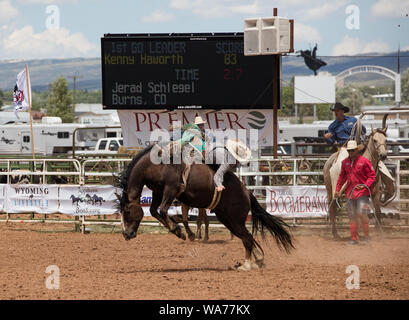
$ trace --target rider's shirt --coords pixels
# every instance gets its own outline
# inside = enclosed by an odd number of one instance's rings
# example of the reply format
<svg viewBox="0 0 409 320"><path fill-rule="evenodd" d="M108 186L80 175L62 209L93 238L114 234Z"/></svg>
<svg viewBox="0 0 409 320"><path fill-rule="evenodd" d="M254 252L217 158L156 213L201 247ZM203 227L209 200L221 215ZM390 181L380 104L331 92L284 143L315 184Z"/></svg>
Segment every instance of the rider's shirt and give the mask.
<svg viewBox="0 0 409 320"><path fill-rule="evenodd" d="M349 138L351 134L352 129L357 120L355 117L353 117L345 116L343 121L339 121L338 119L334 120L329 126L328 128L328 132L332 134L332 135L331 139L326 139L332 144L336 142L340 145L344 144ZM364 134L366 133L366 129L364 125L362 125L362 133Z"/></svg>
<svg viewBox="0 0 409 320"><path fill-rule="evenodd" d="M345 182L347 181L347 185L345 191L346 196L352 199L356 199L363 196L369 196L368 188L364 188L359 190L355 187L360 184L363 184L369 187L372 194L373 190L373 185L376 179L376 175L375 171L372 166L371 162L366 158L360 155L358 155L353 162L350 157L343 160L340 174L337 182L336 191L340 191ZM354 187L355 189L352 195L350 195Z"/></svg>
<svg viewBox="0 0 409 320"><path fill-rule="evenodd" d="M181 141L183 147L186 143L191 145L200 152L201 152L205 149L205 145L204 136L202 132L198 126L193 124L191 124L188 129L186 129L183 133Z"/></svg>

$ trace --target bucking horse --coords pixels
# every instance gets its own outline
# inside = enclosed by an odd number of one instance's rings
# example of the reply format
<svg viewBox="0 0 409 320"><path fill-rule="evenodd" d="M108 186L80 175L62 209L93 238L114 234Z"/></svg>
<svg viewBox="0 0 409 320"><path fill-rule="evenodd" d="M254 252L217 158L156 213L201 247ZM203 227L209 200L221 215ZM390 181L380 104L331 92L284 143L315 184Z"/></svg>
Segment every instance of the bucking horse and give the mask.
<svg viewBox="0 0 409 320"><path fill-rule="evenodd" d="M288 253L293 247L293 238L288 230L288 226L281 218L271 215L264 210L255 197L245 187L234 173L226 172L223 185L227 188L220 194L216 193L213 180L215 169L205 164L195 163L190 165L190 171L187 177L182 175L188 165L183 163L177 164L156 164L151 161L150 153L153 146L150 146L136 155L121 175L118 187L122 190L122 194L117 194L124 239L129 240L136 237L137 231L144 214L140 202L140 198L144 185L152 190L152 200L150 208L151 215L161 222L171 233L184 240L187 238L177 223L168 214L168 210L175 198L190 207L207 208L211 207L220 222L237 237L241 239L245 248L245 262L236 269L245 271L255 268L262 268L264 264L264 253L260 245L253 236L259 232L263 238L267 229L274 238L278 247L283 249ZM252 214L252 234L247 229L245 223L250 210ZM250 260L254 255L255 263ZM219 199L215 207L215 198Z"/></svg>

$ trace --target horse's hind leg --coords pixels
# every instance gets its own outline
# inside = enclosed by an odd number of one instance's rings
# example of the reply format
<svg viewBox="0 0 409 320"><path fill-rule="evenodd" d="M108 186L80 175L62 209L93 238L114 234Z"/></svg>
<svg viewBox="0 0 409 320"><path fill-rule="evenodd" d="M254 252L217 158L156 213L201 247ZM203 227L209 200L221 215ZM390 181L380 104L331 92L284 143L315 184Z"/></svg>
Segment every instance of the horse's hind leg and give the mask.
<svg viewBox="0 0 409 320"><path fill-rule="evenodd" d="M244 265L239 266L236 270L243 271L248 271L254 268L258 269L264 267L264 254L259 245L252 236L247 229L244 222L235 230L229 228L232 233L233 234L241 239L245 248L245 260ZM251 258L252 254L254 256L256 263L252 265Z"/></svg>
<svg viewBox="0 0 409 320"><path fill-rule="evenodd" d="M194 241L195 239L195 235L190 228L188 222L188 214L190 207L185 204L181 203L182 211L182 218L183 224L185 228L188 235L188 237L190 241Z"/></svg>
<svg viewBox="0 0 409 320"><path fill-rule="evenodd" d="M209 220L206 211L207 210L203 208L199 208L198 220L200 216L200 219L201 223L204 222L205 226L205 235L203 241L207 242L209 239Z"/></svg>
<svg viewBox="0 0 409 320"><path fill-rule="evenodd" d="M199 210L199 211L197 219L197 226L196 235L196 239L200 239L202 238L201 233L201 227L203 222L203 218L201 214L200 209Z"/></svg>

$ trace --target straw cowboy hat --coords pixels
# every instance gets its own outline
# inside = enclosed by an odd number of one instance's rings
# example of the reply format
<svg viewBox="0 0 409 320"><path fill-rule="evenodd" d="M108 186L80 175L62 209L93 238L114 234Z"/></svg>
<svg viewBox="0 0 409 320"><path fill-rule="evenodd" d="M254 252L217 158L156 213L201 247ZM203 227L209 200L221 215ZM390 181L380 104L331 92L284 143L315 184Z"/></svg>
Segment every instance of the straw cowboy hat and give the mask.
<svg viewBox="0 0 409 320"><path fill-rule="evenodd" d="M355 140L352 140L348 141L347 145L346 150L354 150L358 148L357 144Z"/></svg>
<svg viewBox="0 0 409 320"><path fill-rule="evenodd" d="M194 124L198 125L200 124L204 124L207 122L203 120L201 116L198 116L196 117L195 118Z"/></svg>
<svg viewBox="0 0 409 320"><path fill-rule="evenodd" d="M240 162L248 162L251 158L251 150L242 142L238 139L228 139L226 142L226 147L229 152Z"/></svg>
<svg viewBox="0 0 409 320"><path fill-rule="evenodd" d="M334 106L331 109L331 111L340 110L344 110L345 113L348 113L350 111L349 107L344 106L342 103L336 102Z"/></svg>

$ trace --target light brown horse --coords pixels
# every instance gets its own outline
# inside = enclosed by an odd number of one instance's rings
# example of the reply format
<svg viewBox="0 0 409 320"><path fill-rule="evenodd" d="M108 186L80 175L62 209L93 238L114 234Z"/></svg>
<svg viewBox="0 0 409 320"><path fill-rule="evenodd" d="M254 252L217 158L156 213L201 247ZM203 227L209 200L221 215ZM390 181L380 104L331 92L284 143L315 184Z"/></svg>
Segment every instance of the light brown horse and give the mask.
<svg viewBox="0 0 409 320"><path fill-rule="evenodd" d="M387 158L386 133L387 129L386 127L382 129L373 129L366 144L366 147L363 156L372 162L371 163L376 172L377 178L374 184L372 199L375 210L377 221L381 221L381 209L380 211L381 204L380 200L381 190L381 183L380 174L378 168L379 162ZM337 159L339 152L336 152L327 160L323 168L324 180L327 192L329 208L329 216L332 229L333 238L339 238L336 226L336 218L337 206L334 197L335 190L333 190L333 183L330 172L331 165L332 167ZM339 176L339 171L337 176Z"/></svg>
<svg viewBox="0 0 409 320"><path fill-rule="evenodd" d="M214 185L213 178L215 171L206 164L192 164L187 180L186 189L178 196L182 183L182 174L186 164L154 164L151 160L150 154L152 146L141 151L130 163L122 175L118 187L122 189L122 194L118 195L123 233L124 238L128 240L135 238L139 226L144 214L140 204L140 196L145 185L152 190L152 200L150 210L151 215L157 219L171 232L183 240L187 239L181 229L168 215L168 210L175 198L189 206L199 208L205 208L209 206L214 196ZM245 271L255 268L260 268L264 266L264 254L260 245L246 227L245 223L250 209L252 213L252 233L256 234L259 230L263 236L266 228L273 236L279 248L283 248L288 252L293 248L292 235L287 231L288 226L281 218L271 215L264 210L256 199L232 172L227 172L224 177L224 184L226 188L221 195L220 201L213 210L219 221L237 237L241 239L245 248L245 263L236 269ZM255 264L250 260L253 255L255 259Z"/></svg>

